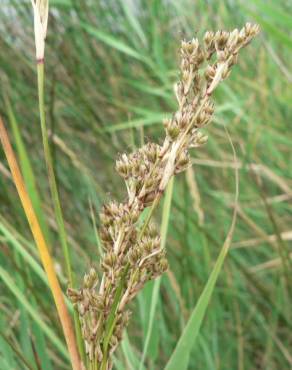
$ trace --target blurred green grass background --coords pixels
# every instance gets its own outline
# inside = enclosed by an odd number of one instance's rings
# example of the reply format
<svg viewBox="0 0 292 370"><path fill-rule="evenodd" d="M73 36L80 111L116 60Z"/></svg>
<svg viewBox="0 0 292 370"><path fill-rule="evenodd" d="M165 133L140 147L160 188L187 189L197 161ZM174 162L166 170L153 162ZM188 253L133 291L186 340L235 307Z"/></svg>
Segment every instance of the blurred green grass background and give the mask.
<svg viewBox="0 0 292 370"><path fill-rule="evenodd" d="M160 140L163 134L162 119L176 109L173 85L178 78L179 46L181 38L201 37L206 30L239 28L247 21L259 22L262 30L260 37L241 53L239 65L232 71L231 78L219 88L216 94L216 113L213 126L208 127L209 140L206 146L193 152L193 169L175 179L167 243L170 270L163 278L146 360L146 369L163 369L205 284L223 243L232 218L234 191L234 166L232 152L224 128L228 129L236 148L240 169L240 208L232 248L222 271L189 363L189 370L206 369L238 370L263 369L275 370L292 368L291 299L292 292L291 255L292 190L291 71L291 1L257 1L131 0L50 0L51 7L46 52L46 106L55 166L76 278L79 282L90 266L98 264L98 249L94 227L101 204L112 197L123 200L125 190L114 169L114 161L118 153L130 151L144 140ZM0 156L0 286L1 290L0 339L0 369L69 369L69 362L53 304L26 221L8 170L2 150ZM64 266L49 195L38 114L31 1L2 0L0 32L0 112L5 119L28 185L46 233L53 247L52 252L65 290ZM116 369L138 369L147 330L153 285L149 283L136 300L131 323L115 362Z"/></svg>

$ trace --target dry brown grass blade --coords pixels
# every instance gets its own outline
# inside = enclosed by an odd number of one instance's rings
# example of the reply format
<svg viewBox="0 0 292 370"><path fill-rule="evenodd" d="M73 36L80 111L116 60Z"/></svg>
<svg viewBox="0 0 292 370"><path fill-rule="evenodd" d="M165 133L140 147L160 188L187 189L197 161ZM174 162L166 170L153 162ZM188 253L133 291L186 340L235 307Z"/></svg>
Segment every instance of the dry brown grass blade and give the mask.
<svg viewBox="0 0 292 370"><path fill-rule="evenodd" d="M290 196L292 195L292 190L285 180L281 177L276 174L263 164L250 163L250 164L245 166L245 168L258 174L268 179L275 184L285 193ZM198 165L219 168L230 168L234 169L235 167L239 169L243 169L244 167L242 162L237 162L235 165L233 162L225 161L225 162L208 159L202 159L196 158L191 160L193 164Z"/></svg>
<svg viewBox="0 0 292 370"><path fill-rule="evenodd" d="M53 296L61 323L72 364L73 370L81 370L81 365L74 332L69 313L67 309L62 291L54 268L52 259L35 213L32 204L31 200L27 192L24 181L19 168L15 154L10 143L8 135L1 117L0 118L0 138L10 169L13 179L15 185L32 232L35 241L38 248L43 266L48 278L49 283Z"/></svg>
<svg viewBox="0 0 292 370"><path fill-rule="evenodd" d="M262 272L266 270L269 270L277 268L282 266L283 264L282 258L276 258L254 266L250 268L249 267L249 272L253 273L257 273ZM292 262L292 253L291 254L290 252L289 257Z"/></svg>
<svg viewBox="0 0 292 370"><path fill-rule="evenodd" d="M262 244L266 241L262 238L252 238L254 239L249 239L241 241L235 242L233 243L232 248L233 249L240 248L244 248L255 247ZM292 231L288 230L290 231L284 231L280 233L281 240L288 241L292 240ZM273 234L274 235L268 235L268 240L269 238L270 243L276 243L277 241L277 235Z"/></svg>

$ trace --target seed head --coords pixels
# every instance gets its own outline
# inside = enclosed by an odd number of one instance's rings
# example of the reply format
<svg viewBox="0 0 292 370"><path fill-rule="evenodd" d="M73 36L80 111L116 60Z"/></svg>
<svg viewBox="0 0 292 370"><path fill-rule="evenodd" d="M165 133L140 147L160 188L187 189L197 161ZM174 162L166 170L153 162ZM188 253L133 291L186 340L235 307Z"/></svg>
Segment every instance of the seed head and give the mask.
<svg viewBox="0 0 292 370"><path fill-rule="evenodd" d="M49 0L31 0L33 8L34 16L34 28L35 38L36 54L36 58L39 63L43 62L44 58L45 42L47 31L48 16L49 6Z"/></svg>
<svg viewBox="0 0 292 370"><path fill-rule="evenodd" d="M128 196L124 202L110 202L102 207L100 214L100 237L104 251L101 260L103 275L96 292L97 274L93 269L85 275L82 288L78 291L70 289L67 294L78 309L87 356L92 359L95 354L99 364L104 358L105 329L111 317L117 293L121 295L115 313L115 324L108 342L107 354L111 355L121 341L123 331L128 322L129 314L125 307L143 287L147 281L159 277L168 267L165 250L161 245L160 235L153 223L140 224L139 220L144 209L159 200L171 177L187 168L191 163L189 150L205 144L209 137L200 131L210 122L214 111L214 105L210 97L219 84L228 77L242 47L247 45L259 30L258 26L247 23L239 32L236 28L233 32L222 31L206 33L202 45L197 38L181 44L181 79L175 86L175 92L178 102L178 108L171 118L163 121L166 135L162 145L149 143L129 154L121 154L116 163L116 170L126 183ZM107 362L107 369L111 368L111 362ZM209 63L203 64L206 59Z"/></svg>

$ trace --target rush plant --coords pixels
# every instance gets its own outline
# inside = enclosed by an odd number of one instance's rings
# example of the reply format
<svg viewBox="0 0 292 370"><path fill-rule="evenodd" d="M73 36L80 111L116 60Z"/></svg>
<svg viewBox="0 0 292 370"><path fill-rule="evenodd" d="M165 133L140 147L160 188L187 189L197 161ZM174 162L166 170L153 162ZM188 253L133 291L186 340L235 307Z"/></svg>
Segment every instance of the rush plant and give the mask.
<svg viewBox="0 0 292 370"><path fill-rule="evenodd" d="M215 108L212 96L218 85L230 75L233 66L237 63L239 51L250 43L260 30L258 26L247 23L241 30L206 32L202 41L195 38L189 41L182 41L180 51L180 80L175 86L174 90L178 105L177 110L170 119L164 119L165 137L161 145L150 141L130 154L121 154L116 162L116 171L125 181L127 196L124 202L112 201L102 207L99 217L100 221L99 235L102 243L102 254L99 269L92 268L85 274L82 287L78 290L74 285L68 246L61 205L55 177L46 124L44 97L44 79L45 41L47 30L49 7L48 0L32 0L34 20L40 118L46 164L57 224L65 261L69 286L67 293L75 308L75 335L71 325L71 321L53 266L47 245L26 190L4 127L1 123L0 135L16 186L36 241L55 301L63 329L74 370L85 368L89 370L110 370L113 365L113 354L121 342L123 332L130 318L129 304L148 281L155 279L163 274L168 268L165 248L160 233L151 221L154 213L166 189L174 176L186 170L191 164L189 151L205 144L208 138L204 131L206 127L211 121ZM198 330L215 282L228 249L224 248L220 263L216 267L212 280L199 303L201 308L197 328ZM167 369L173 369L178 357L175 351L174 360L167 365Z"/></svg>
<svg viewBox="0 0 292 370"><path fill-rule="evenodd" d="M85 276L81 290L68 289L69 296L78 309L87 356L93 369L108 370L112 368L111 356L121 341L123 331L129 320L130 312L126 307L148 281L161 275L168 267L165 250L161 245L161 239L159 233L151 223L151 218L171 178L191 165L189 150L199 147L207 142L207 137L202 130L210 123L215 109L212 96L218 85L230 75L232 67L237 63L239 51L251 41L259 31L259 26L247 23L241 30L210 32L206 32L202 43L197 39L182 42L180 51L181 59L180 71L182 79L175 85L175 93L178 104L178 109L171 118L163 122L166 135L162 145L150 142L130 154L121 154L116 163L116 171L124 179L127 191L127 200L123 203L113 201L103 206L100 215L100 235L104 253L101 260L102 277L99 281L96 270L92 269ZM145 220L141 222L141 214L149 207Z"/></svg>

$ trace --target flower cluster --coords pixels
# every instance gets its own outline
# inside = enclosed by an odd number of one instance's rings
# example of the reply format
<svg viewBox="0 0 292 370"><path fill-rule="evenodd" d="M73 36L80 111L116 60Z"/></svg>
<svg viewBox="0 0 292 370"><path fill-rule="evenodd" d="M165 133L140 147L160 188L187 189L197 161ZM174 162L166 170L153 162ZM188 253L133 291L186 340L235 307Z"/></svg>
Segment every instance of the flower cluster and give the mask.
<svg viewBox="0 0 292 370"><path fill-rule="evenodd" d="M171 119L165 122L166 133L167 135L164 143L166 164L164 174L160 184L160 192L164 190L172 175L178 172L177 164L180 157L186 158L188 149L202 145L207 141L207 137L200 132L200 129L208 124L211 120L214 110L214 106L211 97L218 84L229 76L232 67L236 64L239 50L244 47L256 36L259 31L258 25L252 25L248 22L240 31L236 29L231 32L221 31L205 33L203 45L200 45L198 39L193 39L188 42L183 41L181 47L181 80L176 86L175 91L179 106L179 110L174 115Z"/></svg>
<svg viewBox="0 0 292 370"><path fill-rule="evenodd" d="M124 154L116 161L116 170L125 180L128 192L129 200L130 205L137 200L141 207L143 207L154 199L159 183L162 168L160 160L161 148L158 144L148 143L130 155Z"/></svg>
<svg viewBox="0 0 292 370"><path fill-rule="evenodd" d="M183 41L181 45L181 80L176 84L175 92L178 103L178 109L171 118L163 121L166 136L162 145L149 143L131 154L121 154L116 163L116 170L125 182L128 194L127 200L123 203L111 202L103 207L100 213L100 236L104 252L101 262L102 277L99 285L96 273L93 269L84 278L83 288L78 291L70 289L69 296L78 309L82 326L82 331L89 359L105 365L102 369L110 369L110 355L115 349L121 339L123 329L128 322L129 314L125 307L133 298L146 282L162 274L168 266L164 251L161 247L159 234L149 222L140 225L141 212L147 207L157 204L172 176L186 169L190 164L189 149L203 145L208 139L201 131L211 120L214 110L214 105L210 98L218 84L229 76L232 66L236 63L239 50L248 44L259 31L259 27L248 23L239 32L237 29L231 32L219 31L215 33L207 32L204 37L204 41L200 44L198 39L193 39L189 42Z"/></svg>
<svg viewBox="0 0 292 370"><path fill-rule="evenodd" d="M90 361L102 362L107 331L106 327L115 302L116 293L120 287L119 282L123 281L121 295L115 311L115 324L108 345L110 354L114 351L122 338L123 328L127 325L130 313L125 307L143 287L146 282L162 274L168 266L164 250L160 248L160 238L154 226L150 224L145 230L143 235L139 236L139 229L136 224L141 211L135 201L131 207L127 204L112 202L104 206L100 214L101 227L100 234L104 250L104 255L101 262L101 268L103 272L102 280L97 291L98 278L94 268L85 276L81 290L68 289L68 295L78 310L86 351Z"/></svg>

